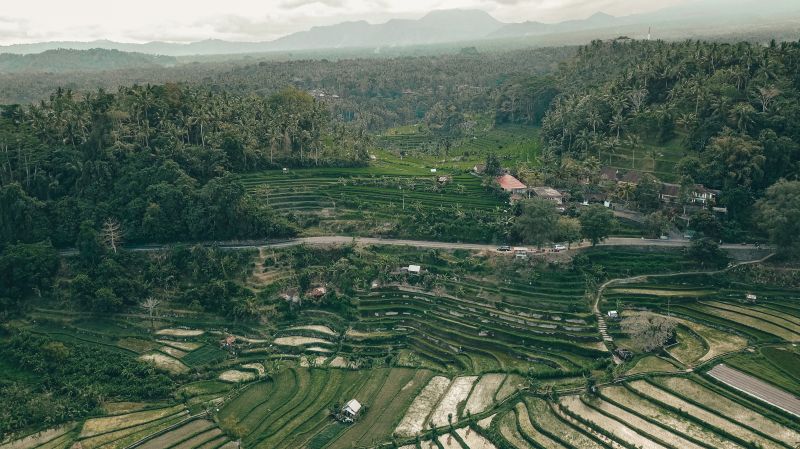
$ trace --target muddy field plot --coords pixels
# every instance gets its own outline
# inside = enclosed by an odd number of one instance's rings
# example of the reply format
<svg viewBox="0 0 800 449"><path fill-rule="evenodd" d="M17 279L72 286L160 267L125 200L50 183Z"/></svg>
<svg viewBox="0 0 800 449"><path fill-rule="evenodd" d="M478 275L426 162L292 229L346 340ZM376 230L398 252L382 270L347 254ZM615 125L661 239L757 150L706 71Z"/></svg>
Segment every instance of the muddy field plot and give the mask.
<svg viewBox="0 0 800 449"><path fill-rule="evenodd" d="M202 444L209 440L213 439L221 433L213 422L205 419L196 419L185 424L177 428L154 438L136 447L138 449L160 449L172 447L179 444L192 439L199 435L206 435L207 439L198 443ZM207 432L216 429L216 434L212 434ZM192 448L195 446L188 446Z"/></svg>
<svg viewBox="0 0 800 449"><path fill-rule="evenodd" d="M482 377L475 385L465 405L462 415L466 416L468 412L474 415L482 412L488 409L494 402L495 395L505 379L505 374L487 374Z"/></svg>
<svg viewBox="0 0 800 449"><path fill-rule="evenodd" d="M466 444L469 449L497 449L493 443L481 435L477 433L472 429L468 427L464 427L456 430L456 432Z"/></svg>
<svg viewBox="0 0 800 449"><path fill-rule="evenodd" d="M274 344L282 346L302 346L316 344L331 344L331 342L327 340L320 338L315 337L295 336L285 336L283 337L279 337L274 340Z"/></svg>
<svg viewBox="0 0 800 449"><path fill-rule="evenodd" d="M80 437L86 437L119 429L146 423L176 414L183 414L187 413L183 405L171 407L130 413L99 418L90 419L85 422L81 431Z"/></svg>
<svg viewBox="0 0 800 449"><path fill-rule="evenodd" d="M457 377L452 383L448 391L442 398L438 405L432 414L429 422L436 427L442 427L458 420L458 404L466 400L472 389L473 383L477 380L477 376Z"/></svg>
<svg viewBox="0 0 800 449"><path fill-rule="evenodd" d="M414 400L406 412L403 418L395 430L396 434L402 436L413 436L420 433L424 430L424 425L431 412L438 403L440 399L446 392L450 384L450 379L442 376L438 376L431 379L430 381Z"/></svg>
<svg viewBox="0 0 800 449"><path fill-rule="evenodd" d="M637 447L642 447L652 449L670 449L642 435L637 429L618 420L607 416L588 406L577 396L569 396L561 399L559 403L572 413L578 416L584 421L590 423L591 426L600 428L612 434L615 439L622 441Z"/></svg>
<svg viewBox="0 0 800 449"><path fill-rule="evenodd" d="M0 439L0 449L32 449L45 446L58 447L63 447L70 441L69 434L76 426L75 424L68 424L36 433L11 441L1 442L4 440Z"/></svg>
<svg viewBox="0 0 800 449"><path fill-rule="evenodd" d="M302 330L306 330L328 335L331 336L335 336L338 334L328 326L320 325L305 325L301 326L296 326L287 329L291 331Z"/></svg>
<svg viewBox="0 0 800 449"><path fill-rule="evenodd" d="M206 332L204 330L194 329L171 328L167 328L156 331L156 334L159 335L175 337L197 337L202 335Z"/></svg>
<svg viewBox="0 0 800 449"><path fill-rule="evenodd" d="M716 412L712 413L706 409L694 405L679 397L645 381L635 381L628 384L636 393L650 400L679 410L691 417L743 440L757 443L764 448L775 449L782 448L780 444L762 436ZM692 397L697 401L703 399Z"/></svg>
<svg viewBox="0 0 800 449"><path fill-rule="evenodd" d="M699 424L692 422L635 394L623 386L615 386L602 388L602 397L626 407L634 413L651 419L664 425L676 432L687 436L703 443L711 447L722 449L741 449L741 446L718 435Z"/></svg>
<svg viewBox="0 0 800 449"><path fill-rule="evenodd" d="M664 379L659 382L675 392L718 411L723 415L756 429L761 429L769 435L775 436L788 443L796 441L800 442L800 433L787 428L721 395L716 393L689 379L675 378L671 379ZM720 368L724 365L718 365L708 373L710 374L730 371ZM765 386L771 389L776 389L769 385ZM797 399L788 394L789 398ZM758 379L752 379L762 384Z"/></svg>

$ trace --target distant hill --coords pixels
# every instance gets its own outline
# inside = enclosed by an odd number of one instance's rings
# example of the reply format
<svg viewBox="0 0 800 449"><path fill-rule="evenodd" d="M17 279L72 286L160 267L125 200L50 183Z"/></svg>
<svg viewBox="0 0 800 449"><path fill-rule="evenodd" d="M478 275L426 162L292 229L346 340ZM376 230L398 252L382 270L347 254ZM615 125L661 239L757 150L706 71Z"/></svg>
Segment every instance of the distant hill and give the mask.
<svg viewBox="0 0 800 449"><path fill-rule="evenodd" d="M343 23L331 26L315 27L308 31L296 33L272 42L271 50L297 50L314 48L377 47L403 46L452 42L481 39L502 28L505 24L496 20L486 12L479 10L447 10L432 12L418 20L394 19L382 24L373 25L364 21Z"/></svg>
<svg viewBox="0 0 800 449"><path fill-rule="evenodd" d="M346 22L329 26L321 26L288 35L270 42L233 42L221 40L206 40L189 43L152 42L140 44L102 40L89 42L49 42L0 46L0 53L28 54L63 48L82 50L97 48L161 55L182 56L216 55L337 49L376 49L462 42L522 40L528 45L559 45L585 43L592 39L606 39L622 35L641 38L647 35L648 29L653 28L653 37L666 39L707 38L745 31L747 27L763 31L779 22L782 29L796 30L800 14L800 0L697 0L649 13L617 17L599 12L585 19L548 24L536 21L516 23L502 23L483 10L446 10L434 11L417 20L393 19L381 24L371 24L365 21Z"/></svg>
<svg viewBox="0 0 800 449"><path fill-rule="evenodd" d="M54 73L100 71L139 68L150 68L171 66L176 64L176 58L169 56L158 56L140 53L134 53L105 49L96 48L87 50L64 49L48 50L41 53L21 55L17 54L0 54L0 73L15 73L40 72Z"/></svg>

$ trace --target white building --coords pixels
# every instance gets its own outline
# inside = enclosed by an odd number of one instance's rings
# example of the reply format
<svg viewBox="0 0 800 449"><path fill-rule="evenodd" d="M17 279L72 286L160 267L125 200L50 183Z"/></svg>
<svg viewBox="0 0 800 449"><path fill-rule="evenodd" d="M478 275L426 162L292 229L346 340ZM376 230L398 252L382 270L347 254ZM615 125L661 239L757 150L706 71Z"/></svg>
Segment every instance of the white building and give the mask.
<svg viewBox="0 0 800 449"><path fill-rule="evenodd" d="M356 419L362 408L362 406L356 399L352 399L346 403L341 412L342 418L345 422L352 422Z"/></svg>

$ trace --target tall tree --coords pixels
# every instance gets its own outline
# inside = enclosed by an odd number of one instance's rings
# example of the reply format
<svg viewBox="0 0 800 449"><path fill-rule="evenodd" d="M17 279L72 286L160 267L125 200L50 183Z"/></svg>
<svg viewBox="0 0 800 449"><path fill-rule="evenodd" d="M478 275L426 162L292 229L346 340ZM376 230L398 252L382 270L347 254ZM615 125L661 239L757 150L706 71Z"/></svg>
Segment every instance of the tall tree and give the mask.
<svg viewBox="0 0 800 449"><path fill-rule="evenodd" d="M597 204L588 206L582 209L579 218L583 236L591 241L593 246L605 239L616 229L617 222L611 210L601 205Z"/></svg>
<svg viewBox="0 0 800 449"><path fill-rule="evenodd" d="M772 242L780 252L787 254L800 255L800 181L790 181L782 180L767 189L765 197L757 202L758 220L763 230L767 232Z"/></svg>
<svg viewBox="0 0 800 449"><path fill-rule="evenodd" d="M545 199L538 198L522 201L522 211L520 216L516 220L514 227L517 234L522 240L536 245L540 247L545 243L551 241L556 234L557 230L559 216L557 211L553 202Z"/></svg>

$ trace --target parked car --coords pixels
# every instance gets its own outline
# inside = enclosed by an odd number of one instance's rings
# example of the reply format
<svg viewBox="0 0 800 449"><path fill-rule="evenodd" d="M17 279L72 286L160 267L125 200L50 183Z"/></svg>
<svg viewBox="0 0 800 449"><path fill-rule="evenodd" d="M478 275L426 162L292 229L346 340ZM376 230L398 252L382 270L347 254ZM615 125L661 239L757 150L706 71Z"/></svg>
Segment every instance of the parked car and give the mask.
<svg viewBox="0 0 800 449"><path fill-rule="evenodd" d="M567 249L567 248L565 245L561 244L557 244L553 246L553 250L557 252L563 251Z"/></svg>

